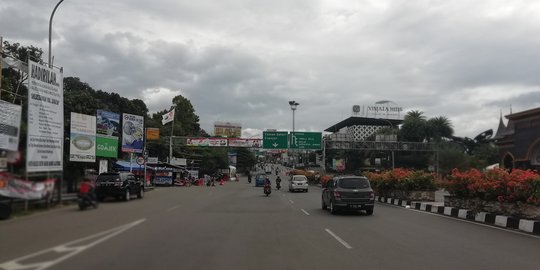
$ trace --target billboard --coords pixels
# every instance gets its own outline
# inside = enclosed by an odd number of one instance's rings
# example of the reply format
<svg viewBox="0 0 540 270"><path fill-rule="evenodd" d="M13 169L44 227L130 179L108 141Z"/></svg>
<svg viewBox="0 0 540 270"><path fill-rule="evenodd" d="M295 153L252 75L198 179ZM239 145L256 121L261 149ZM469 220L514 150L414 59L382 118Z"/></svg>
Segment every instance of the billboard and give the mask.
<svg viewBox="0 0 540 270"><path fill-rule="evenodd" d="M241 124L236 123L224 122L215 122L214 125L214 136L219 137L237 138L241 137Z"/></svg>
<svg viewBox="0 0 540 270"><path fill-rule="evenodd" d="M88 115L71 112L70 147L70 156L69 160L77 162L95 162L96 154L96 117Z"/></svg>
<svg viewBox="0 0 540 270"><path fill-rule="evenodd" d="M228 141L228 146L231 147L241 147L256 148L260 148L262 144L262 139L249 139L233 138L229 138Z"/></svg>
<svg viewBox="0 0 540 270"><path fill-rule="evenodd" d="M225 147L229 144L227 144L227 139L219 138L188 138L186 142L187 147L188 146L200 146L221 147Z"/></svg>
<svg viewBox="0 0 540 270"><path fill-rule="evenodd" d="M0 100L0 149L3 149L13 151L17 151L18 149L20 129L21 117L22 110L21 106L9 103L5 101Z"/></svg>
<svg viewBox="0 0 540 270"><path fill-rule="evenodd" d="M123 113L122 122L122 152L142 153L144 144L144 120L143 116L134 115L125 113Z"/></svg>
<svg viewBox="0 0 540 270"><path fill-rule="evenodd" d="M62 171L63 167L64 115L63 111L64 107L63 92L63 75L61 72L29 60L28 63L28 117L27 150L26 166L28 172Z"/></svg>
<svg viewBox="0 0 540 270"><path fill-rule="evenodd" d="M120 130L120 116L119 114L102 110L97 110L96 119L96 156L102 157L106 157L117 158L118 150L118 138Z"/></svg>
<svg viewBox="0 0 540 270"><path fill-rule="evenodd" d="M160 129L158 128L147 128L146 131L146 139L149 140L159 140L160 138Z"/></svg>

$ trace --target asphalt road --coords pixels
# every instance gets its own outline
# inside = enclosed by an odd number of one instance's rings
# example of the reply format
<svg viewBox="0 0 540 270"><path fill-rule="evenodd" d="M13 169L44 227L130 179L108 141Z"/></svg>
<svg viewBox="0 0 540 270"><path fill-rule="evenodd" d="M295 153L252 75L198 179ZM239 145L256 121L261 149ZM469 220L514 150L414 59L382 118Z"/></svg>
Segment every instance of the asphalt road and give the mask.
<svg viewBox="0 0 540 270"><path fill-rule="evenodd" d="M0 222L0 269L73 269L363 269L540 269L540 238L422 212L377 203L373 216L351 213L334 216L320 209L320 187L310 187L309 193L288 193L286 179L282 183L284 187L265 198L262 188L256 188L242 177L241 182L227 183L223 186L207 187L165 187L146 193L143 200L133 198L130 202L103 202L97 210L80 211L74 206Z"/></svg>

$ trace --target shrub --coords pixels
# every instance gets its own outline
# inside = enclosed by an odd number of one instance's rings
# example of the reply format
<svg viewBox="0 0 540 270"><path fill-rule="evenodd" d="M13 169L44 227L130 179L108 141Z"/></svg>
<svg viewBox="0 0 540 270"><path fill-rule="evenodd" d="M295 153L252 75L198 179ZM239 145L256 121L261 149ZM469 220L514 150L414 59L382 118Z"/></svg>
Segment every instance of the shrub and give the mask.
<svg viewBox="0 0 540 270"><path fill-rule="evenodd" d="M526 202L532 204L540 205L540 175L530 170L521 170L517 169L510 172L500 169L491 170L483 173L475 169L472 169L464 172L454 169L445 183L445 186L451 195L462 198L479 198L484 200L514 203L515 202Z"/></svg>

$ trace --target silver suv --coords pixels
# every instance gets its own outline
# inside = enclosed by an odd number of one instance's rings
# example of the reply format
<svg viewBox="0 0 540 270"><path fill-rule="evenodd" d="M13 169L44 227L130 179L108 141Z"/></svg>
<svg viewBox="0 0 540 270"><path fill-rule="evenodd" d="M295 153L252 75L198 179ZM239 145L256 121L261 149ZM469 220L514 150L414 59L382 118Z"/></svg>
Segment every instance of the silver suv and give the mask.
<svg viewBox="0 0 540 270"><path fill-rule="evenodd" d="M324 210L329 209L332 214L336 214L340 210L365 210L368 215L372 215L374 210L375 200L374 192L370 186L368 178L361 176L338 176L327 182L322 192L321 205Z"/></svg>

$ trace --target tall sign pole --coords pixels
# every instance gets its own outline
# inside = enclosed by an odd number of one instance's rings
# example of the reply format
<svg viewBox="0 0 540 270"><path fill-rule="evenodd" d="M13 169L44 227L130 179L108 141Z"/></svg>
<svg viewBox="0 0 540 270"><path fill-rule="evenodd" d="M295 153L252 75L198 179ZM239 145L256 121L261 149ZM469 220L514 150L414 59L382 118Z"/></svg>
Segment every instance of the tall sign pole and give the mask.
<svg viewBox="0 0 540 270"><path fill-rule="evenodd" d="M173 119L171 127L170 146L169 144L169 163L173 162L172 161L173 151L172 143L172 140L174 136L174 121L175 117L173 117ZM175 106L173 110L177 109L176 108Z"/></svg>
<svg viewBox="0 0 540 270"><path fill-rule="evenodd" d="M52 23L55 12L58 7L64 0L60 0L56 5L54 8L50 18L49 25L49 43L48 62L49 68L52 68L52 40Z"/></svg>

